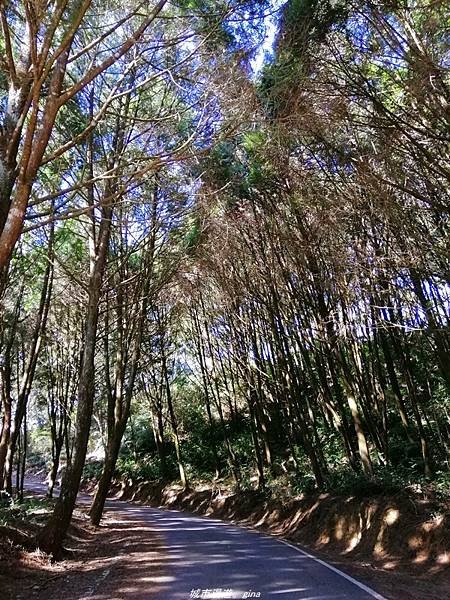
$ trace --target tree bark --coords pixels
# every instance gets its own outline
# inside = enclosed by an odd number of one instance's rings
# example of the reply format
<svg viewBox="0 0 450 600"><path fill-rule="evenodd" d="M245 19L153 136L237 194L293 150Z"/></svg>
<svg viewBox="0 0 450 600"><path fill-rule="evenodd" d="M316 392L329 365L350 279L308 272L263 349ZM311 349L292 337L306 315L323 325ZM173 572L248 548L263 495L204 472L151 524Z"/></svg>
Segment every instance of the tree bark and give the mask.
<svg viewBox="0 0 450 600"><path fill-rule="evenodd" d="M36 540L38 548L59 558L75 505L85 460L89 437L95 390L94 385L95 371L94 362L97 334L99 303L111 228L112 210L111 206L105 206L103 211L97 251L89 281L89 294L85 330L84 345L77 399L77 412L74 457L71 464L67 469L62 482L60 495L55 506L54 512L46 525L38 535Z"/></svg>

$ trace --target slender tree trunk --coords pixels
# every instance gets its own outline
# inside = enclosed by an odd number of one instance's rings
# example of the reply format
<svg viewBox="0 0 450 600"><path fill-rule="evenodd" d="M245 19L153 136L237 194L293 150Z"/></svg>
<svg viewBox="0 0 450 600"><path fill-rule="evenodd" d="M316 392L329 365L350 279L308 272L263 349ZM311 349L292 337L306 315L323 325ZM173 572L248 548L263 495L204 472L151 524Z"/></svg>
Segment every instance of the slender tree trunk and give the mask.
<svg viewBox="0 0 450 600"><path fill-rule="evenodd" d="M4 469L4 486L10 493L12 490L12 472L17 441L23 420L26 415L28 401L31 391L38 359L47 322L53 285L53 264L54 223L52 223L50 229L49 242L47 256L48 261L42 286L39 308L32 336L28 359L20 385L19 393L17 399L14 421L10 436Z"/></svg>
<svg viewBox="0 0 450 600"><path fill-rule="evenodd" d="M9 369L4 366L0 366L0 397L2 404L3 413L2 428L0 440L0 473L2 473L5 464L10 437L12 418L12 402L10 390L10 384L9 380L10 376L8 372Z"/></svg>
<svg viewBox="0 0 450 600"><path fill-rule="evenodd" d="M110 206L105 206L103 210L103 217L101 222L97 253L89 281L89 296L86 319L84 343L77 399L77 413L74 455L70 466L68 465L61 487L61 491L53 513L47 524L37 536L37 546L42 550L56 557L60 555L63 542L67 532L75 505L87 451L95 391L94 386L95 370L94 361L97 333L99 303L108 247L111 226L112 210Z"/></svg>
<svg viewBox="0 0 450 600"><path fill-rule="evenodd" d="M101 475L97 487L94 499L89 512L91 523L98 527L103 513L104 507L114 473L123 435L126 427L126 419L116 426L111 436L106 449L105 459Z"/></svg>
<svg viewBox="0 0 450 600"><path fill-rule="evenodd" d="M114 400L113 414L109 415L108 442L105 454L105 462L90 511L91 524L99 525L107 496L114 473L122 441L130 414L131 404L137 374L140 362L143 335L146 322L151 283L153 279L153 271L158 193L157 183L155 185L153 195L153 220L148 249L145 258L145 266L143 276L143 281L138 288L135 301L136 311L136 319L131 319L132 325L126 325L123 307L123 293L120 287L117 293L118 302L117 309L117 320L119 329L118 344L116 359L116 383L113 396ZM134 347L131 356L128 350L130 346ZM130 331L130 335L126 335L127 327ZM122 280L127 279L123 272ZM128 379L125 378L128 366Z"/></svg>

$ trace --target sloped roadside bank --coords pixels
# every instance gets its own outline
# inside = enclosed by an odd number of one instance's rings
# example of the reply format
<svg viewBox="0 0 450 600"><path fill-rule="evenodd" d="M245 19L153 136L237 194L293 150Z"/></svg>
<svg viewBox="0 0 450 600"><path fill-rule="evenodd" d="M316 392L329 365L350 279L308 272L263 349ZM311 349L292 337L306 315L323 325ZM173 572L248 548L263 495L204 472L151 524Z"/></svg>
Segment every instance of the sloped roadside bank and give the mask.
<svg viewBox="0 0 450 600"><path fill-rule="evenodd" d="M360 578L392 600L432 600L450 597L450 517L447 507L405 492L394 496L351 497L316 494L283 502L249 491L233 494L219 489L201 488L184 490L180 487L128 480L114 483L111 493L117 498L165 508L179 509L229 521L264 531L302 545L353 576Z"/></svg>

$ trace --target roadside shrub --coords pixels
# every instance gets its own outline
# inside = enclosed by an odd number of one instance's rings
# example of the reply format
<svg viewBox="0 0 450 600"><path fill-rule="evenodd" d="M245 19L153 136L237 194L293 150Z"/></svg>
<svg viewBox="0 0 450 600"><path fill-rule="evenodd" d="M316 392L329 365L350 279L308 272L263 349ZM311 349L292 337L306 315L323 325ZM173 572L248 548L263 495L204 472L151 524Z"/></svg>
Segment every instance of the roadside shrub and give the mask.
<svg viewBox="0 0 450 600"><path fill-rule="evenodd" d="M85 463L83 471L83 480L98 480L101 474L103 466L103 461L92 460Z"/></svg>

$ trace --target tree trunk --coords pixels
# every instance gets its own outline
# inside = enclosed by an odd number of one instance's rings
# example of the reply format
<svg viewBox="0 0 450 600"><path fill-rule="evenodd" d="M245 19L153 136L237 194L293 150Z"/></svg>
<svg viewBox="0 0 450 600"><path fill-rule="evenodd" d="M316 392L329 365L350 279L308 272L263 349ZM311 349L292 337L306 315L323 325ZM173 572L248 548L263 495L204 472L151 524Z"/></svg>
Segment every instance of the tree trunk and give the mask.
<svg viewBox="0 0 450 600"><path fill-rule="evenodd" d="M105 206L103 210L97 253L89 280L89 298L87 310L84 343L77 399L78 404L77 411L75 443L74 454L71 465L67 469L61 485L61 492L52 515L47 524L37 536L37 546L42 550L57 557L61 554L62 545L68 529L74 508L85 461L89 437L94 398L95 367L94 362L97 333L99 303L108 247L111 226L112 210L110 206Z"/></svg>
<svg viewBox="0 0 450 600"><path fill-rule="evenodd" d="M125 430L127 420L124 420L116 426L107 445L102 473L98 483L95 495L89 512L90 520L93 525L98 526L100 522L103 513L104 507L111 483L114 473L123 435Z"/></svg>
<svg viewBox="0 0 450 600"><path fill-rule="evenodd" d="M28 401L32 386L42 342L43 336L45 332L49 311L53 285L53 263L54 223L52 222L50 230L47 258L48 262L45 272L41 293L38 313L31 340L28 359L20 384L19 393L17 399L14 421L14 426L11 431L4 469L4 486L10 493L12 486L12 472L17 441L22 424L26 414Z"/></svg>

